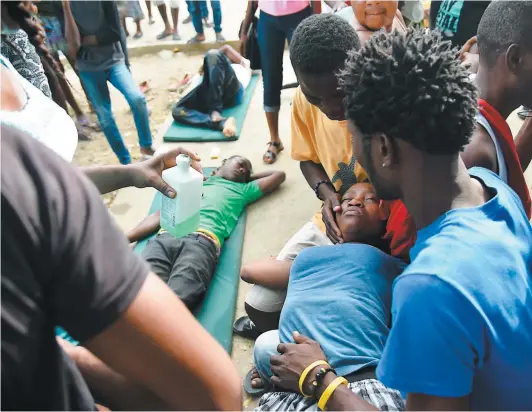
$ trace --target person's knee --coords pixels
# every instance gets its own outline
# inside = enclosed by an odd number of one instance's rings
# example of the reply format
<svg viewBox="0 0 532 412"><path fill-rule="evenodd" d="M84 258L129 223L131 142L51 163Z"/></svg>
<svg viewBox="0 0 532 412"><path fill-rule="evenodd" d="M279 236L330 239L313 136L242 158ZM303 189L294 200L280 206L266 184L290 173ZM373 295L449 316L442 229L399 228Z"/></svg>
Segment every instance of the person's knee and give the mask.
<svg viewBox="0 0 532 412"><path fill-rule="evenodd" d="M138 109L142 109L146 108L146 99L144 95L139 91L139 92L134 94L130 99L129 102L132 109L133 110Z"/></svg>
<svg viewBox="0 0 532 412"><path fill-rule="evenodd" d="M272 375L270 364L270 359L272 355L278 355L277 348L280 342L279 337L278 330L271 330L260 335L255 342L254 350L253 354L255 367L262 378L269 380Z"/></svg>
<svg viewBox="0 0 532 412"><path fill-rule="evenodd" d="M218 49L210 49L210 50L206 52L205 57L207 64L211 65L215 65L217 61L219 53L220 53Z"/></svg>

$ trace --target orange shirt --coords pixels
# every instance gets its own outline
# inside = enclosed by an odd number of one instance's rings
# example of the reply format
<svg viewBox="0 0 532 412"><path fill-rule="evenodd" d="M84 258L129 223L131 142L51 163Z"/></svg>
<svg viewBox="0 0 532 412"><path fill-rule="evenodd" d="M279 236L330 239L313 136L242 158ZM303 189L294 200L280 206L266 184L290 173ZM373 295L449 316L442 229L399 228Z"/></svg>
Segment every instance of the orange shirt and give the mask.
<svg viewBox="0 0 532 412"><path fill-rule="evenodd" d="M317 107L309 103L299 88L298 88L294 97L292 108L291 129L291 157L297 161L310 161L321 164L337 191L342 194L355 183L367 181L368 177L366 172L355 159L352 150L351 138L346 121L332 121ZM415 229L413 229L409 217L404 223L406 210L400 201L390 203L390 217L388 221L387 232L392 250L392 255L403 257L414 242ZM325 229L320 211L311 220L325 233Z"/></svg>

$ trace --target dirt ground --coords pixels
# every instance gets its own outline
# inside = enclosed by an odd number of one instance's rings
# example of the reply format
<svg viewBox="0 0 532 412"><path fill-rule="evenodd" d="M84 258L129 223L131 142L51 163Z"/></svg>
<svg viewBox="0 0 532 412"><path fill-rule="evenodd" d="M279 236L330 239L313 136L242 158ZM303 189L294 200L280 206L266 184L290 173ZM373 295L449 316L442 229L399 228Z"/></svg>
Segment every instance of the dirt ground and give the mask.
<svg viewBox="0 0 532 412"><path fill-rule="evenodd" d="M157 134L158 129L170 113L172 104L176 102L179 96L177 92L168 90L173 86L188 72L196 72L202 62L202 55L187 55L183 53L174 53L166 51L161 54L147 55L131 59L131 70L136 83L147 80L151 88L146 94L147 103L150 111L150 125L153 137ZM92 141L79 143L72 163L79 166L85 166L103 164L119 164L117 157L115 156L102 132L92 132ZM117 90L110 86L113 111L118 127L134 161L140 160L140 153L137 134L132 114L126 100ZM72 70L67 70L67 77L75 91L74 95L85 112L89 114L89 107L78 78ZM114 198L115 194L105 195L106 204L110 205ZM96 114L90 114L91 118L96 122ZM156 148L160 142L154 142Z"/></svg>

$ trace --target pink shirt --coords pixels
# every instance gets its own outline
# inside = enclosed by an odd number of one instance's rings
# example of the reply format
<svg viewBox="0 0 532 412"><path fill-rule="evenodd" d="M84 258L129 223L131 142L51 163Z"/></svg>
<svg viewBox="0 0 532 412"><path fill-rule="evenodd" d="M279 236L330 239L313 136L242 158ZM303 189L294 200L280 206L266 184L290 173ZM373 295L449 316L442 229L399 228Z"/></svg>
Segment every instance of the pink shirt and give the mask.
<svg viewBox="0 0 532 412"><path fill-rule="evenodd" d="M268 14L275 16L283 16L287 15L294 14L304 9L310 5L310 0L258 0L258 7L263 11Z"/></svg>

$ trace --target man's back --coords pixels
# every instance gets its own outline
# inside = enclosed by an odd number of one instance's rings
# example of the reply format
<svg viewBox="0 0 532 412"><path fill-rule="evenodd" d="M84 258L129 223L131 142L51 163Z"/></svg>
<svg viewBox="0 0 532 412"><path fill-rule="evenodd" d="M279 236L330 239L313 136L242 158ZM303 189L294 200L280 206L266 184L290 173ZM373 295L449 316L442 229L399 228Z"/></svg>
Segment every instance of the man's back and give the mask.
<svg viewBox="0 0 532 412"><path fill-rule="evenodd" d="M418 240L411 252L412 263L396 281L393 294L393 326L379 370L379 376L385 384L408 393L422 393L445 397L459 397L471 394L471 407L476 410L495 409L528 409L532 403L532 393L528 389L532 380L532 257L532 229L524 213L521 202L515 193L491 172L485 169L473 168L469 173L483 181L486 187L493 189L494 196L480 207L452 210L418 232ZM414 337L420 330L424 338Z"/></svg>

